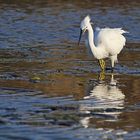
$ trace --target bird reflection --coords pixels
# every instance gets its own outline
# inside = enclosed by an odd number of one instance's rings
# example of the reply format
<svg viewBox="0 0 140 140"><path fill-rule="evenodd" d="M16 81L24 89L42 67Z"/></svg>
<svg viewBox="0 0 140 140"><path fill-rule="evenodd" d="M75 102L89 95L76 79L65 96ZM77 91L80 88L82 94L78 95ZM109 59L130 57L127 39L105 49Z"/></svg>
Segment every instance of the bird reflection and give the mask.
<svg viewBox="0 0 140 140"><path fill-rule="evenodd" d="M91 118L103 118L105 122L106 121L116 121L119 115L124 107L124 102L125 96L122 92L117 85L117 81L114 78L114 74L111 74L111 78L109 82L110 83L104 82L102 77L106 78L103 75L103 73L100 73L99 78L100 79L97 85L93 87L88 96L85 96L83 100L81 102L79 109L81 113L86 114L87 117L83 117L80 121L80 122L86 129L88 126Z"/></svg>

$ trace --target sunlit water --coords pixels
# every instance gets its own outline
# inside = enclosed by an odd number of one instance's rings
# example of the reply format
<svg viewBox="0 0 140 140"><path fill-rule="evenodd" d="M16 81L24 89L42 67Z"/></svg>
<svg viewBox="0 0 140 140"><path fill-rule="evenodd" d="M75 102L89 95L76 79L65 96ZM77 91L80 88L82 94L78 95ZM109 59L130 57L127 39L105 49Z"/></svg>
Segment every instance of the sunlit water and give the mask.
<svg viewBox="0 0 140 140"><path fill-rule="evenodd" d="M140 32L139 28L140 26L139 18L140 12L140 7L139 0L127 0L123 1L119 0L97 1L78 1L74 2L70 1L48 1L42 0L28 1L24 0L12 2L8 1L0 1L0 139L5 140L36 140L45 139L49 140L60 139L82 140L89 139L117 139L136 140L140 139L140 91ZM119 64L116 65L114 75L107 71L104 79L102 81L100 70L97 62L88 51L84 44L84 38L82 41L81 46L77 47L77 43L79 32L79 25L82 18L88 14L90 14L95 26L104 27L122 27L130 33L126 34L127 42L126 46L119 56ZM107 66L110 67L110 63L107 59Z"/></svg>

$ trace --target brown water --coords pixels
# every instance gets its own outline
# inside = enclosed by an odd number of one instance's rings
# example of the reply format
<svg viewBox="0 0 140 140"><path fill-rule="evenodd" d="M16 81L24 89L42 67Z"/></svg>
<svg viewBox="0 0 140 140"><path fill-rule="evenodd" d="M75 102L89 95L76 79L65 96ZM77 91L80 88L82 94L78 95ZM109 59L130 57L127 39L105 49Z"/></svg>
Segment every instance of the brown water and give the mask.
<svg viewBox="0 0 140 140"><path fill-rule="evenodd" d="M100 139L136 140L140 139L140 76L140 17L140 5L139 0L111 0L85 1L81 2L80 0L75 1L64 1L60 0L56 1L34 0L16 0L13 2L6 0L0 2L0 91L0 139L5 140L40 140L44 139L51 140L59 139L78 140L92 139L102 140ZM82 41L81 46L77 46L80 22L86 14L90 14L95 26L104 27L121 27L131 33L126 34L127 42L126 46L119 56L119 64L116 65L114 75L107 71L104 80L99 80L101 73L97 62L88 51L84 44L84 38ZM107 61L108 68L110 65L108 59Z"/></svg>

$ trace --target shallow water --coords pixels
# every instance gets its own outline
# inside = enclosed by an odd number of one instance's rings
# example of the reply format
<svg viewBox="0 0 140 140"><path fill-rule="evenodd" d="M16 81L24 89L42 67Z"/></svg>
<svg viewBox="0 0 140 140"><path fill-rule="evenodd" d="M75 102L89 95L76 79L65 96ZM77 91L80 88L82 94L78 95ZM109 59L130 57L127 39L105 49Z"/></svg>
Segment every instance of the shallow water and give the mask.
<svg viewBox="0 0 140 140"><path fill-rule="evenodd" d="M84 1L82 2L78 0L76 2L70 1L53 1L37 0L33 1L21 0L16 0L13 2L7 0L5 1L0 1L0 90L0 139L5 140L36 140L45 139L49 140L60 139L78 140L93 139L117 139L136 140L140 139L140 97L139 93L140 89L140 48L139 25L140 5L138 0L127 0L123 2L120 0ZM101 74L97 62L88 51L84 44L84 36L82 40L81 46L77 47L77 43L79 32L79 25L82 18L88 14L90 14L95 26L104 27L122 27L131 33L126 34L127 42L126 46L119 56L119 63L116 65L114 75L107 71L103 80L101 80ZM108 68L111 63L106 59Z"/></svg>

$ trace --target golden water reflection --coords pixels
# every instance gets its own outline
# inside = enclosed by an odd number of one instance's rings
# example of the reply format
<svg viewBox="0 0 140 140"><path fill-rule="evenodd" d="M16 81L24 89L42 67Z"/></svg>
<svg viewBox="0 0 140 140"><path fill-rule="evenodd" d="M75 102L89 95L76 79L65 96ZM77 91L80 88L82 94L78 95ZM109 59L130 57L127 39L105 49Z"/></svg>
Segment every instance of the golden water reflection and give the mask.
<svg viewBox="0 0 140 140"><path fill-rule="evenodd" d="M124 108L124 104L125 96L123 92L119 88L117 85L117 81L114 78L114 74L111 74L110 82L108 83L101 81L95 86L93 88L89 93L89 95L84 97L84 102L80 104L80 109L79 107L80 112L88 114L93 114L93 117L92 115L81 119L80 121L82 125L86 128L90 125L90 119L94 118L94 116L103 116L107 119L104 120L110 122L116 121L118 117L122 112Z"/></svg>

